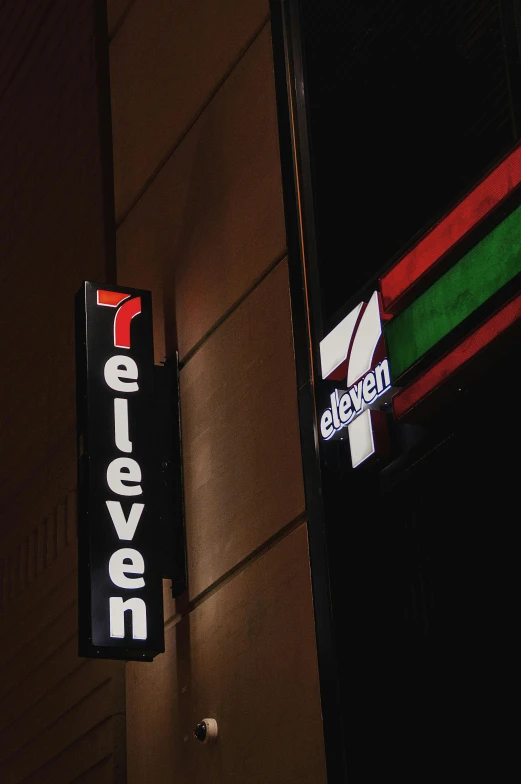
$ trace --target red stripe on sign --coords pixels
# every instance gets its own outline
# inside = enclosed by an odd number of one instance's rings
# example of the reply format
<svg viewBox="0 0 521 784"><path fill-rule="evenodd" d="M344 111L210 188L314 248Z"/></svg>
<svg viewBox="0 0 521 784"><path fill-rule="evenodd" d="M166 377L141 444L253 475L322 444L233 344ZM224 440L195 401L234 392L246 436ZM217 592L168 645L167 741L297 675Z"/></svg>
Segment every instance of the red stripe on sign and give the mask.
<svg viewBox="0 0 521 784"><path fill-rule="evenodd" d="M405 303L403 298L444 255L517 187L521 182L521 144L477 186L449 213L435 226L379 280L384 311L389 314L394 314L400 310Z"/></svg>
<svg viewBox="0 0 521 784"><path fill-rule="evenodd" d="M114 343L115 347L130 349L131 345L130 328L132 319L137 315L141 313L141 297L135 297L124 303L117 312L114 321Z"/></svg>
<svg viewBox="0 0 521 784"><path fill-rule="evenodd" d="M116 307L131 295L119 292L104 290L97 290L97 304L112 307Z"/></svg>
<svg viewBox="0 0 521 784"><path fill-rule="evenodd" d="M500 337L521 318L521 294L514 298L421 376L393 397L393 408L396 419L412 419L414 414L418 414L420 407L425 410L427 403L438 403L438 394L450 381L455 379L470 361L474 359L493 341Z"/></svg>

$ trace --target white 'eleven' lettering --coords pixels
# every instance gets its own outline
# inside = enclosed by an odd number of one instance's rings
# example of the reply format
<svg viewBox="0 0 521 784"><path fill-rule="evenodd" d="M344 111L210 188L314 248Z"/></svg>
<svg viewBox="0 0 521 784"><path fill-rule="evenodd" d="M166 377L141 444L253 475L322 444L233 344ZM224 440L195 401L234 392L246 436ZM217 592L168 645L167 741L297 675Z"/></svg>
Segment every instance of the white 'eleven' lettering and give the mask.
<svg viewBox="0 0 521 784"><path fill-rule="evenodd" d="M388 361L384 358L375 364L375 355L383 342L378 293L374 292L368 303L361 302L320 342L320 351L322 378L326 380L346 382L347 389L335 389L330 398L331 406L323 412L320 422L321 435L326 440L339 436L345 427L348 431L352 462L354 468L376 452L371 414L371 409L379 409L383 401L383 396L391 389Z"/></svg>

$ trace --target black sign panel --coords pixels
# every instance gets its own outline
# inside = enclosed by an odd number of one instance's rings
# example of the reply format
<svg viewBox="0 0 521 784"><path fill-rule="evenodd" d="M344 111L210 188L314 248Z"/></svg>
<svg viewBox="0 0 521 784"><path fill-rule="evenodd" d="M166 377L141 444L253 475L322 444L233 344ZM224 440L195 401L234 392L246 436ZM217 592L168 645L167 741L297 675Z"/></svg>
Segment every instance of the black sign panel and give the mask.
<svg viewBox="0 0 521 784"><path fill-rule="evenodd" d="M154 442L154 376L151 292L86 282L76 296L77 408L78 436L79 654L83 656L123 659L148 660L164 650L161 562L161 529L157 504L160 477Z"/></svg>

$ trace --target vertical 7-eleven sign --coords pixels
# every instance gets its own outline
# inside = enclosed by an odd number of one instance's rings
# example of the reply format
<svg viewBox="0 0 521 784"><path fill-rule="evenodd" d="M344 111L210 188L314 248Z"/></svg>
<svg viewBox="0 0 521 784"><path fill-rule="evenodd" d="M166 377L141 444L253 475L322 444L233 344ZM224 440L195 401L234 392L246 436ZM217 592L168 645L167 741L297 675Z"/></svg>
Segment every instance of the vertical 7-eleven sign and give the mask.
<svg viewBox="0 0 521 784"><path fill-rule="evenodd" d="M386 417L381 408L392 398L392 413L396 422L421 422L494 363L500 347L518 353L521 342L521 147L520 143L399 259L380 277L379 288L366 303L360 302L320 343L321 377L327 381L339 381L342 387L330 393L330 405L320 416L320 429L323 440L348 437L353 468L378 454L385 441Z"/></svg>
<svg viewBox="0 0 521 784"><path fill-rule="evenodd" d="M382 453L387 445L386 417L381 409L389 400L392 393L388 361L386 355L380 310L379 292L374 292L368 302L361 302L320 342L320 355L322 376L324 380L341 382L346 388L334 389L330 396L330 406L321 414L320 425L321 436L326 440L348 438L353 468L370 458Z"/></svg>

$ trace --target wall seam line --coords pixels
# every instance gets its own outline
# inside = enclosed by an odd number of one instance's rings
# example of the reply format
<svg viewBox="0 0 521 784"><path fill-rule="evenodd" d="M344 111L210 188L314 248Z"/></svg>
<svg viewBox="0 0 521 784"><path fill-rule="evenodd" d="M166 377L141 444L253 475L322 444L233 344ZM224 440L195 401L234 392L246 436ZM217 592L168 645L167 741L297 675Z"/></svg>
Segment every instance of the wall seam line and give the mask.
<svg viewBox="0 0 521 784"><path fill-rule="evenodd" d="M258 560L282 541L303 524L307 522L307 513L305 510L280 529L271 537L250 553L195 597L184 604L178 612L166 619L164 624L165 628L175 626L206 600L219 591L226 584Z"/></svg>
<svg viewBox="0 0 521 784"><path fill-rule="evenodd" d="M37 672L58 652L68 645L76 637L76 631L70 635L62 642L58 646L52 650L50 654L38 662L40 663L34 668L30 670L22 676L23 681L30 676ZM22 681L19 680L15 683L0 697L0 701L2 701L11 694L19 687ZM9 665L16 655L12 657L5 663ZM68 609L75 605L69 605ZM5 666L2 671L7 668Z"/></svg>
<svg viewBox="0 0 521 784"><path fill-rule="evenodd" d="M68 784L74 784L84 778L86 774L90 773L103 765L114 756L112 753L106 755L100 760L99 760L87 769L83 771Z"/></svg>
<svg viewBox="0 0 521 784"><path fill-rule="evenodd" d="M72 741L46 761L29 773L29 777L33 777L38 773L54 763L58 759L68 751L103 725L110 721L115 714L109 714L103 718ZM110 755L104 755L107 756L114 756L112 752ZM26 779L19 783L22 784ZM83 775L84 771L79 775Z"/></svg>
<svg viewBox="0 0 521 784"><path fill-rule="evenodd" d="M102 682L59 715L52 722L47 725L35 735L28 738L17 748L0 760L4 763L14 758L22 752L29 745L41 737L41 735L57 726L63 718L71 714L79 707L83 705L94 695L101 691L106 684L112 680L111 675ZM109 718L114 714L108 714Z"/></svg>
<svg viewBox="0 0 521 784"><path fill-rule="evenodd" d="M262 283L287 256L287 250L285 247L283 251L272 263L270 263L261 274L251 285L225 312L207 331L182 358L179 362L179 370L181 371L197 352L212 335L241 305Z"/></svg>
<svg viewBox="0 0 521 784"><path fill-rule="evenodd" d="M131 0L124 11L122 13L115 26L111 35L109 35L109 44L113 41L125 22L130 12L138 0Z"/></svg>
<svg viewBox="0 0 521 784"><path fill-rule="evenodd" d="M35 701L30 704L25 710L13 719L8 721L1 729L2 733L18 721L22 719L49 696L58 689L62 688L65 681L72 676L76 674L90 663L87 659L83 660L78 657L80 663L79 666L72 670L65 676L52 685L50 688Z"/></svg>
<svg viewBox="0 0 521 784"><path fill-rule="evenodd" d="M176 141L168 150L151 174L147 178L128 208L123 213L120 219L116 219L116 232L120 228L131 213L167 163L193 127L213 100L254 43L269 23L269 14L263 21L261 25L248 40L244 48L240 53L238 57L226 72L210 94L207 101L201 107L189 124Z"/></svg>

